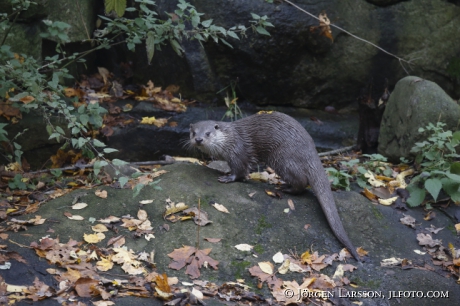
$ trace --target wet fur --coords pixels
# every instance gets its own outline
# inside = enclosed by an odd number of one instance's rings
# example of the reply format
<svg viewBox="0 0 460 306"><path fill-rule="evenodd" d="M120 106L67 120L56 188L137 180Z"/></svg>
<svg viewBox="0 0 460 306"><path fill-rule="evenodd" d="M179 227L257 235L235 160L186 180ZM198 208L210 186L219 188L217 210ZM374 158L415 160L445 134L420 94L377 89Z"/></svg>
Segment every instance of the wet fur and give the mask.
<svg viewBox="0 0 460 306"><path fill-rule="evenodd" d="M218 178L222 182L230 182L245 179L249 172L250 167L262 162L273 168L290 187L286 191L292 193L302 193L308 184L312 187L325 214L329 224L338 240L342 242L358 261L359 257L344 229L336 207L327 176L317 153L313 140L306 130L296 120L289 116L278 112L271 113L260 113L232 122L202 121L190 126L190 145L198 148L202 151L214 157L223 159L229 164L231 171L230 176Z"/></svg>

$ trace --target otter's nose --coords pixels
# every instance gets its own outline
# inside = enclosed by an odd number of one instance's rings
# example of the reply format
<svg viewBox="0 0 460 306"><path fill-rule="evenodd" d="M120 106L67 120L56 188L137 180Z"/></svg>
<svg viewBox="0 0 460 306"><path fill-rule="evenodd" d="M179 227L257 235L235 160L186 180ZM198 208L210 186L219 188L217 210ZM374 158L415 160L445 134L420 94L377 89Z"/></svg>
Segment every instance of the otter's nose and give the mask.
<svg viewBox="0 0 460 306"><path fill-rule="evenodd" d="M199 145L202 143L203 139L201 138L195 138L195 142Z"/></svg>

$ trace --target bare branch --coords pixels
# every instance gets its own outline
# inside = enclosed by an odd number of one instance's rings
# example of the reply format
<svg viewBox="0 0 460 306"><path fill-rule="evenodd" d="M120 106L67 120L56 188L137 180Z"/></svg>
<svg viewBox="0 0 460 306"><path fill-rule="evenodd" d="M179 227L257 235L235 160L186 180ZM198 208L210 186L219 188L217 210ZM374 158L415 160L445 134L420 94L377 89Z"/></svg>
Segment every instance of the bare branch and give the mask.
<svg viewBox="0 0 460 306"><path fill-rule="evenodd" d="M338 26L331 23L330 26L331 26L359 40L371 45L376 48L389 55L396 58L400 63L406 73L409 74L408 72L402 64L402 62L404 62L410 65L411 63L408 61L396 55L391 53L375 44L362 38L357 36ZM291 5L306 14L318 20L320 20L318 17L301 8L295 4L288 0L283 0L287 3Z"/></svg>

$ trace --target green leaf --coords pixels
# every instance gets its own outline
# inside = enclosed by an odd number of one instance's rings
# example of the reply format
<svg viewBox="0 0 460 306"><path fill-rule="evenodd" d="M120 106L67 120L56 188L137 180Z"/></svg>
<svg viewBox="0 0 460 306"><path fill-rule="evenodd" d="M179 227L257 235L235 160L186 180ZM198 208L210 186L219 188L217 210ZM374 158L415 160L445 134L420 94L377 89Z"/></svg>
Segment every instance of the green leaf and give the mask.
<svg viewBox="0 0 460 306"><path fill-rule="evenodd" d="M447 171L445 175L449 178L456 182L460 182L460 175L454 174L448 172Z"/></svg>
<svg viewBox="0 0 460 306"><path fill-rule="evenodd" d="M98 160L100 161L96 161L93 166L93 170L95 175L97 176L99 173L101 168L109 164L107 162L102 160L103 161Z"/></svg>
<svg viewBox="0 0 460 306"><path fill-rule="evenodd" d="M59 126L56 126L55 128L57 132L61 134L61 135L65 135L65 133L63 129Z"/></svg>
<svg viewBox="0 0 460 306"><path fill-rule="evenodd" d="M450 196L453 201L457 203L460 202L460 183L453 181L448 178L442 178L441 181L443 185L443 190Z"/></svg>
<svg viewBox="0 0 460 306"><path fill-rule="evenodd" d="M140 183L136 185L133 189L133 198L136 197L145 186L144 184Z"/></svg>
<svg viewBox="0 0 460 306"><path fill-rule="evenodd" d="M82 114L79 116L80 122L81 124L85 126L87 126L88 125L89 117L87 114Z"/></svg>
<svg viewBox="0 0 460 306"><path fill-rule="evenodd" d="M201 25L206 28L207 28L212 24L213 20L214 19L211 19L203 21L202 20Z"/></svg>
<svg viewBox="0 0 460 306"><path fill-rule="evenodd" d="M426 180L424 185L426 190L430 193L434 200L437 201L437 198L442 187L442 183L439 179L435 178L431 178Z"/></svg>
<svg viewBox="0 0 460 306"><path fill-rule="evenodd" d="M93 142L94 146L99 147L105 147L106 145L102 142L97 139L93 139Z"/></svg>
<svg viewBox="0 0 460 306"><path fill-rule="evenodd" d="M261 18L260 16L254 13L251 13L252 18L258 20Z"/></svg>
<svg viewBox="0 0 460 306"><path fill-rule="evenodd" d="M257 26L256 29L256 31L260 34L264 35L271 36L269 32L264 28L261 26Z"/></svg>
<svg viewBox="0 0 460 306"><path fill-rule="evenodd" d="M231 31L227 31L227 33L226 31L227 35L235 39L238 39L239 41L239 38L237 34L235 32Z"/></svg>
<svg viewBox="0 0 460 306"><path fill-rule="evenodd" d="M123 187L129 180L129 178L127 177L120 177L118 180L119 183L121 188L123 188Z"/></svg>
<svg viewBox="0 0 460 306"><path fill-rule="evenodd" d="M416 187L417 186L409 187L412 185L409 185L407 189L408 189L410 193L410 197L408 198L406 202L412 207L414 207L418 206L422 203L425 198L426 194L426 191L423 189Z"/></svg>
<svg viewBox="0 0 460 306"><path fill-rule="evenodd" d="M450 169L450 173L457 174L457 175L460 174L460 162L455 162L451 164Z"/></svg>
<svg viewBox="0 0 460 306"><path fill-rule="evenodd" d="M150 65L151 62L154 55L155 47L155 33L152 31L147 32L146 45L148 64Z"/></svg>
<svg viewBox="0 0 460 306"><path fill-rule="evenodd" d="M113 159L112 161L113 165L118 166L126 165L129 163L122 160L118 159Z"/></svg>
<svg viewBox="0 0 460 306"><path fill-rule="evenodd" d="M118 152L118 150L116 149L110 148L106 148L102 150L104 151L103 152L107 154L114 152Z"/></svg>
<svg viewBox="0 0 460 306"><path fill-rule="evenodd" d="M123 16L126 9L126 6L127 0L105 0L105 11L108 13L112 12L110 11L115 11L118 17L122 17Z"/></svg>
<svg viewBox="0 0 460 306"><path fill-rule="evenodd" d="M176 40L172 39L171 38L170 42L173 49L179 56L182 56L182 54L184 51L180 45Z"/></svg>

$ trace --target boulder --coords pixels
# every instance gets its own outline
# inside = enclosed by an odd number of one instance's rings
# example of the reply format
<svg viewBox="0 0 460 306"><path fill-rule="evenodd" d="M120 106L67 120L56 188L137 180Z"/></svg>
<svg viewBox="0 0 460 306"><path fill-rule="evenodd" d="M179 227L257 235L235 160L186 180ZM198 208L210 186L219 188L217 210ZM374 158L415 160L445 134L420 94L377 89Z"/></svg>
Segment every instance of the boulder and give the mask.
<svg viewBox="0 0 460 306"><path fill-rule="evenodd" d="M460 116L460 107L440 86L433 82L414 76L409 76L400 80L392 93L386 106L381 124L378 149L379 153L394 161L399 161L399 157L411 157L410 151L414 144L422 139L425 136L417 131L421 127L425 127L430 122L434 124L439 121L443 122L447 124L446 129L457 130Z"/></svg>

